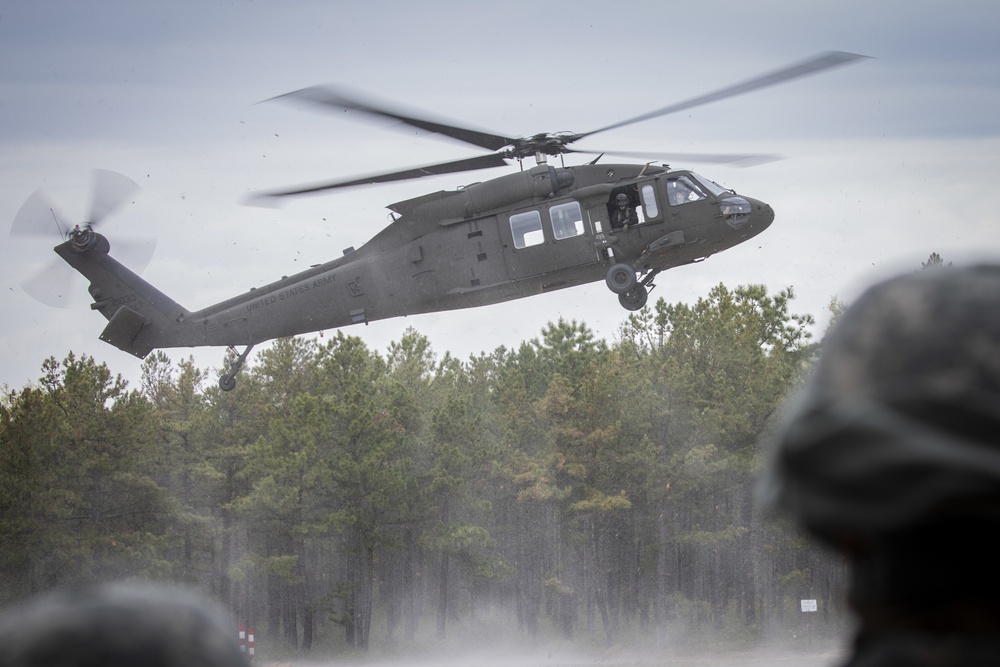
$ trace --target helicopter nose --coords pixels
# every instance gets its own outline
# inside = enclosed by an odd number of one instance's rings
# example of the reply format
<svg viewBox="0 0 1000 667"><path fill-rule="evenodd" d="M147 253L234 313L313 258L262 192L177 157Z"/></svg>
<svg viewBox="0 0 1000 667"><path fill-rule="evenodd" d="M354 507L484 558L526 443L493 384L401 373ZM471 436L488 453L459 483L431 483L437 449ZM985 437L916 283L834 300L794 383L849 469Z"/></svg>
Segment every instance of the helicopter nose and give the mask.
<svg viewBox="0 0 1000 667"><path fill-rule="evenodd" d="M768 228L774 220L774 212L771 206L763 201L747 197L746 199L750 204L752 213L750 219L750 226L755 234L759 233Z"/></svg>
<svg viewBox="0 0 1000 667"><path fill-rule="evenodd" d="M775 215L773 209L769 204L762 202L758 202L756 209L760 227L763 230L770 226L774 219Z"/></svg>

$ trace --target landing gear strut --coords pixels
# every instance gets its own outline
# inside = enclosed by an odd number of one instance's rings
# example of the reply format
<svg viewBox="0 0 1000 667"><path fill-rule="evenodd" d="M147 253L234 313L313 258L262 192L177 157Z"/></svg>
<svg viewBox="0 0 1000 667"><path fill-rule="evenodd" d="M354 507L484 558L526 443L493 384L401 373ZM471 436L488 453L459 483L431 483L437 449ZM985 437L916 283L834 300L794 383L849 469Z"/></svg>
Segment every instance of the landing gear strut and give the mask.
<svg viewBox="0 0 1000 667"><path fill-rule="evenodd" d="M231 365L228 373L221 376L219 380L219 385L220 389L227 392L234 390L236 383L236 375L245 363L247 357L254 346L249 344L241 355L239 353L237 358ZM228 348L235 354L238 353L233 345Z"/></svg>

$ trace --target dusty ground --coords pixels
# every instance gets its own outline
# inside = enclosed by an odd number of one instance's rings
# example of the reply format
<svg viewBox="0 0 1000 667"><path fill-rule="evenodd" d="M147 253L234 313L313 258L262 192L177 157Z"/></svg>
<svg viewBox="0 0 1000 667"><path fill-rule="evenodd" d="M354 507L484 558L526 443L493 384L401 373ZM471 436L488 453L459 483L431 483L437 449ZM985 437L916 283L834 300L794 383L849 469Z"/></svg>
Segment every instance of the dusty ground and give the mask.
<svg viewBox="0 0 1000 667"><path fill-rule="evenodd" d="M679 655L675 656L631 658L619 655L567 656L542 655L517 657L511 656L470 656L465 658L454 656L442 659L422 659L410 661L399 659L387 660L373 659L369 661L353 658L342 660L311 660L307 659L291 661L255 662L253 667L834 667L844 661L844 652L840 650L806 650L798 651L761 649L745 651Z"/></svg>

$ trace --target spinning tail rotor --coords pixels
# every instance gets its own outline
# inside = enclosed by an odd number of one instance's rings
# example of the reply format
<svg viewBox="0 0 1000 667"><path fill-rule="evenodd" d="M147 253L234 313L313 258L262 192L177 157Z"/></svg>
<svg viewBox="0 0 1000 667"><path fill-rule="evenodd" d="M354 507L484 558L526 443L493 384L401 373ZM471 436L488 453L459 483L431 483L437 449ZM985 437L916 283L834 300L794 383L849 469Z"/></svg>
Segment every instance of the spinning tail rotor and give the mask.
<svg viewBox="0 0 1000 667"><path fill-rule="evenodd" d="M35 192L25 201L15 218L9 234L12 239L24 242L57 242L70 241L74 249L82 252L90 248L98 238L96 232L105 229L107 219L130 202L140 190L138 185L123 175L108 170L94 170L90 212L82 222L74 223L60 213L41 190ZM64 308L74 305L73 295L83 292L72 288L78 274L60 259L56 259L47 267L22 281L21 285L25 292L37 300L50 306ZM137 271L141 271L151 258L155 247L155 239L134 237L115 239L116 254Z"/></svg>

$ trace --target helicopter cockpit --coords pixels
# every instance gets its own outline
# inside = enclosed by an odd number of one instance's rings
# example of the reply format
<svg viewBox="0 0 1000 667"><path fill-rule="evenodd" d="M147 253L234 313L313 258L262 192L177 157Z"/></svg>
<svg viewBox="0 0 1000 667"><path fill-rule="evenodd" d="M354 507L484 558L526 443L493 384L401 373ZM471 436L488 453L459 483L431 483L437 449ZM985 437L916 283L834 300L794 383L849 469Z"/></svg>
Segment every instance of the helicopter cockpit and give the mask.
<svg viewBox="0 0 1000 667"><path fill-rule="evenodd" d="M742 227L749 221L752 210L752 206L748 200L735 194L732 190L724 188L714 181L692 172L668 180L666 188L668 200L671 205L681 205L706 199L710 196L718 198L723 218L727 224L734 229L738 229Z"/></svg>
<svg viewBox="0 0 1000 667"><path fill-rule="evenodd" d="M669 179L666 185L668 201L672 205L680 205L705 199L707 196L702 187L697 183L693 175L682 175L676 178Z"/></svg>

